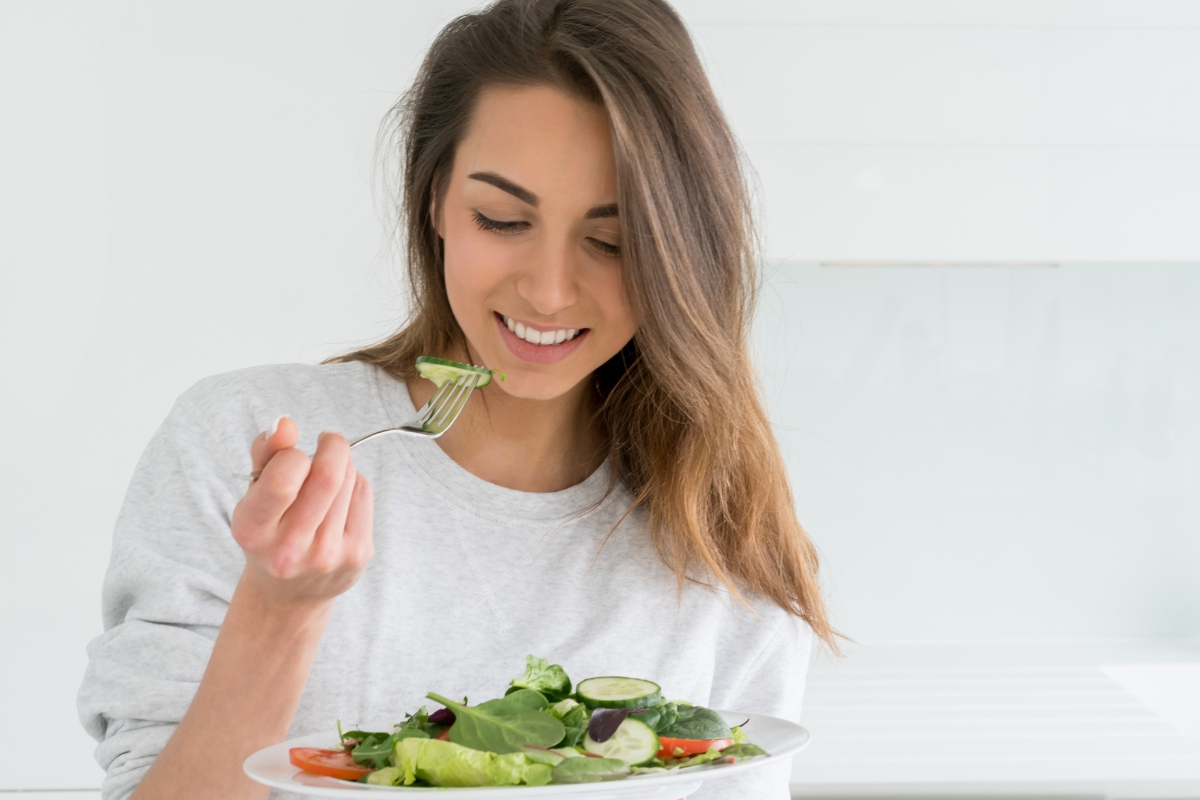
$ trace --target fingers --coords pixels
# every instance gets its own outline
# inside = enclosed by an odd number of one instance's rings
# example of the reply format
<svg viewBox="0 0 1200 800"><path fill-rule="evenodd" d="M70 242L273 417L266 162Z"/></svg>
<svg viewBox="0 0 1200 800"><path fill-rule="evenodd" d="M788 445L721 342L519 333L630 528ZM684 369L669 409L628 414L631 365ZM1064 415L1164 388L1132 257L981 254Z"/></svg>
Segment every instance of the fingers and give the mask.
<svg viewBox="0 0 1200 800"><path fill-rule="evenodd" d="M311 462L306 454L296 448L287 448L276 452L263 469L258 479L250 485L244 498L238 505L237 510L241 519L268 540L273 541L275 537L273 532L287 510L298 496L311 470ZM245 548L254 550L257 546L256 542L238 541Z"/></svg>
<svg viewBox="0 0 1200 800"><path fill-rule="evenodd" d="M318 437L318 446L307 475L294 500L280 518L279 528L281 536L276 555L283 574L293 562L298 562L311 545L318 529L339 493L348 473L347 464L350 460L349 445L340 434L325 432ZM266 478L270 465L267 466L260 481ZM284 454L282 450L276 457Z"/></svg>
<svg viewBox="0 0 1200 800"><path fill-rule="evenodd" d="M256 475L261 472L274 454L281 450L295 447L298 440L298 431L293 421L285 415L278 418L261 434L251 444L252 470Z"/></svg>
<svg viewBox="0 0 1200 800"><path fill-rule="evenodd" d="M373 556L373 490L366 477L357 472L350 504L347 513L343 536L343 546L348 564L353 568L362 569Z"/></svg>
<svg viewBox="0 0 1200 800"><path fill-rule="evenodd" d="M313 571L321 573L329 572L340 566L343 560L343 533L347 515L355 485L357 473L352 460L347 458L345 472L340 489L316 531L307 559L310 567Z"/></svg>

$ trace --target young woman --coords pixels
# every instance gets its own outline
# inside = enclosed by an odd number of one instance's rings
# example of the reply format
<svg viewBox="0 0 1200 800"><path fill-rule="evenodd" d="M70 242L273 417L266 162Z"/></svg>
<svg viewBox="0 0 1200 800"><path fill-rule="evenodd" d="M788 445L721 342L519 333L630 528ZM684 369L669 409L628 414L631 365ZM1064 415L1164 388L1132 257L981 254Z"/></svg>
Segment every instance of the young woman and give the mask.
<svg viewBox="0 0 1200 800"><path fill-rule="evenodd" d="M423 704L426 691L480 699L500 694L531 652L564 665L572 676L624 674L653 678L673 697L716 707L798 718L811 638L834 642L818 590L815 553L797 521L783 465L761 403L746 348L755 279L755 238L739 153L679 16L662 0L502 0L449 24L432 45L414 85L387 121L403 163L398 197L415 309L402 330L387 341L321 365L258 367L203 380L181 396L140 460L118 521L103 599L106 632L92 643L79 706L105 772L104 798L262 798L268 792L242 776L242 759L262 746L343 723L392 722ZM435 390L413 372L420 355L435 355L501 370L507 377L476 392L453 428L437 441L392 435L349 450L346 439L408 420ZM788 764L707 784L695 798L788 798ZM262 471L249 486L235 475Z"/></svg>

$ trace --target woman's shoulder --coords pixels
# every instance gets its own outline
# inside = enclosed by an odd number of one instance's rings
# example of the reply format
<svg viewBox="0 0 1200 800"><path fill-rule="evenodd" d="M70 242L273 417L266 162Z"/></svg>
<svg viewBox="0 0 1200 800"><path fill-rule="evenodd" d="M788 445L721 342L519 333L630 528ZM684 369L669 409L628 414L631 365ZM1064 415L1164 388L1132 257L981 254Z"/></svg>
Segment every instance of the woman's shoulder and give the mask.
<svg viewBox="0 0 1200 800"><path fill-rule="evenodd" d="M385 426L396 416L402 416L407 393L403 383L395 380L375 366L358 361L320 364L289 363L255 366L209 376L196 382L178 397L171 417L205 431L210 436L238 450L280 416L288 416L296 422L303 446L306 439L314 439L320 431L333 430L348 433L376 425Z"/></svg>
<svg viewBox="0 0 1200 800"><path fill-rule="evenodd" d="M180 401L200 410L219 408L231 404L240 405L250 401L271 399L285 404L289 402L319 402L324 399L361 398L377 401L381 376L379 368L360 362L340 362L316 364L290 363L259 365L207 376L197 381L180 396Z"/></svg>

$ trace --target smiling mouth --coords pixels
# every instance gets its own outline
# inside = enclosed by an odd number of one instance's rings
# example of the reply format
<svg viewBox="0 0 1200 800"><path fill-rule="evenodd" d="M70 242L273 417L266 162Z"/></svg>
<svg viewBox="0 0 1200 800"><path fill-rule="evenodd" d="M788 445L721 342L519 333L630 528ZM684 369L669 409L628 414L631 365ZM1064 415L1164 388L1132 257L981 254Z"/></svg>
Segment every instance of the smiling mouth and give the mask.
<svg viewBox="0 0 1200 800"><path fill-rule="evenodd" d="M572 340L589 329L585 328L578 329L568 328L540 331L536 330L497 312L496 315L507 328L517 337L533 345L546 346L561 344Z"/></svg>

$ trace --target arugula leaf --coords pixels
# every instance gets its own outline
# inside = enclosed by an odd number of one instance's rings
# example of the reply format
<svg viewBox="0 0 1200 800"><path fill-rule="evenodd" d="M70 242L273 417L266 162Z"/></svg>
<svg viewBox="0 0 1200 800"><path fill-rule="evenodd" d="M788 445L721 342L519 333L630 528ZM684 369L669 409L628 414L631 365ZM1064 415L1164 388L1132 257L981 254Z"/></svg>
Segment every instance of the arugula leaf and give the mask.
<svg viewBox="0 0 1200 800"><path fill-rule="evenodd" d="M542 694L548 702L553 703L566 698L571 692L571 682L565 671L560 665L552 665L546 660L528 654L525 674L511 681L511 686L519 689L523 688L536 690Z"/></svg>
<svg viewBox="0 0 1200 800"><path fill-rule="evenodd" d="M629 766L622 759L610 758L570 758L553 768L551 775L551 782L557 784L566 784L617 780L627 777L631 771Z"/></svg>
<svg viewBox="0 0 1200 800"><path fill-rule="evenodd" d="M374 769L381 769L389 765L389 759L393 752L398 737L394 734L373 733L368 735L353 748L351 755L355 763L370 767Z"/></svg>
<svg viewBox="0 0 1200 800"><path fill-rule="evenodd" d="M559 717L565 729L563 739L558 743L557 747L574 747L579 745L588 730L589 718L588 710L585 706L574 701L565 700L551 708L551 713L555 715L555 709L569 702L575 703Z"/></svg>
<svg viewBox="0 0 1200 800"><path fill-rule="evenodd" d="M500 754L520 752L526 744L551 748L563 739L565 731L564 724L549 713L532 709L518 700L503 698L492 700L470 707L430 692L427 697L445 705L455 713L456 722L449 730L450 741L468 748Z"/></svg>
<svg viewBox="0 0 1200 800"><path fill-rule="evenodd" d="M697 740L708 740L732 737L732 731L721 715L710 709L698 706L679 706L678 711L678 718L671 724L656 732L665 737Z"/></svg>

